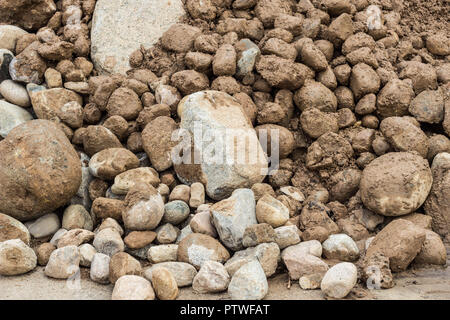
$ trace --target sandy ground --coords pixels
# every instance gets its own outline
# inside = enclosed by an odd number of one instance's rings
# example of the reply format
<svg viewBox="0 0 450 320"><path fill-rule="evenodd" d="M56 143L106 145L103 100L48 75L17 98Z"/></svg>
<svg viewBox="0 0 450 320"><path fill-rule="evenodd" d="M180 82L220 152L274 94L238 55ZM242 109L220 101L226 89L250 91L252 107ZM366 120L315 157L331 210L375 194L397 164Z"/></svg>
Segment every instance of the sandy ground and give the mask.
<svg viewBox="0 0 450 320"><path fill-rule="evenodd" d="M21 276L11 277L0 277L0 299L19 299L23 300L44 299L53 300L57 299L66 300L99 300L110 299L113 285L101 285L88 280L88 269L83 269L79 288L75 287L72 282L52 279L45 276L42 267L38 267L32 272ZM366 290L359 284L346 299L378 299L399 300L422 299L432 300L439 299L450 300L450 247L447 246L448 258L446 267L414 267L405 272L395 275L396 284L395 288L384 290ZM287 288L288 282L287 274L279 274L269 280L269 293L265 299L270 300L319 300L324 298L320 290L305 291L300 288L297 281L292 283L290 289ZM224 300L229 298L227 294L195 294L189 286L180 290L179 299L188 300L202 300L217 299Z"/></svg>

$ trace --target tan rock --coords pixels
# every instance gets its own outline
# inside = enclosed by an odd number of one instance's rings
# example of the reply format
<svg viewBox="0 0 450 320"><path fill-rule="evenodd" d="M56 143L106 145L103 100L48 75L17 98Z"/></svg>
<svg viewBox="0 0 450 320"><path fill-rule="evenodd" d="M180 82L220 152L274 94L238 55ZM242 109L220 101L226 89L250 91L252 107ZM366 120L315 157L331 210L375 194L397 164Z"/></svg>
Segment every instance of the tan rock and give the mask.
<svg viewBox="0 0 450 320"><path fill-rule="evenodd" d="M109 272L109 278L110 282L114 284L121 277L125 275L135 275L139 276L142 275L142 269L139 261L135 259L130 255L124 252L119 252L112 256L110 261Z"/></svg>
<svg viewBox="0 0 450 320"><path fill-rule="evenodd" d="M381 231L377 235L368 248L366 252L366 258L376 253L380 253L389 258L391 270L395 272L405 270L417 255L420 251L425 240L426 236L425 230L415 225L411 222L401 219L393 221L389 224Z"/></svg>
<svg viewBox="0 0 450 320"><path fill-rule="evenodd" d="M152 283L156 293L156 296L161 300L175 300L178 295L178 288L177 283L174 277L170 271L163 267L159 267L152 271Z"/></svg>
<svg viewBox="0 0 450 320"><path fill-rule="evenodd" d="M13 239L19 239L23 241L27 245L29 245L31 239L30 234L27 228L19 221L7 215L0 213L0 242L1 242Z"/></svg>
<svg viewBox="0 0 450 320"><path fill-rule="evenodd" d="M134 231L130 233L124 238L124 241L127 246L128 247L132 249L137 249L142 248L153 242L153 241L156 237L156 233L152 231Z"/></svg>
<svg viewBox="0 0 450 320"><path fill-rule="evenodd" d="M131 169L137 168L139 165L139 159L130 151L124 148L109 148L101 151L97 153L90 159L89 164L89 170L92 175L99 178L106 180L112 180L119 174Z"/></svg>
<svg viewBox="0 0 450 320"><path fill-rule="evenodd" d="M153 167L158 171L163 171L171 167L173 163L171 153L172 149L178 142L172 140L172 133L177 129L177 125L174 120L166 116L162 116L156 118L148 124L142 132L143 147L148 155Z"/></svg>
<svg viewBox="0 0 450 320"><path fill-rule="evenodd" d="M226 248L221 245L217 240L209 236L201 234L193 233L184 238L179 244L178 253L178 261L190 263L199 269L204 262L210 260L220 262L222 263L226 261L230 258L230 255Z"/></svg>
<svg viewBox="0 0 450 320"><path fill-rule="evenodd" d="M52 211L68 202L78 191L81 181L81 166L79 158L73 147L63 133L54 123L44 120L34 120L25 123L13 129L6 138L0 142L0 200L0 211L20 220L30 220ZM33 167L29 166L30 161L34 163ZM27 170L23 170L26 166Z"/></svg>
<svg viewBox="0 0 450 320"><path fill-rule="evenodd" d="M139 276L133 275L124 275L117 280L113 290L111 300L155 300L155 294L152 286L150 282L144 278Z"/></svg>

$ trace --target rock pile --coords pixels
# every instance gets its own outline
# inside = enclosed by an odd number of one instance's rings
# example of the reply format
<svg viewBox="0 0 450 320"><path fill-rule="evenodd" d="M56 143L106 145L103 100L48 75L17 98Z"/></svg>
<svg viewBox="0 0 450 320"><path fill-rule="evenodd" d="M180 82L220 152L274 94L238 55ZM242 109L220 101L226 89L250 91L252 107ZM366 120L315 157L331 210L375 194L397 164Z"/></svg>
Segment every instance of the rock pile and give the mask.
<svg viewBox="0 0 450 320"><path fill-rule="evenodd" d="M198 293L228 292L231 299L263 299L269 291L268 277L284 271L305 290L320 288L327 298L345 298L355 286L386 289L395 285L394 274L417 264L445 265L447 260L445 244L450 238L450 45L448 24L439 31L418 32L402 22L402 1L354 0L189 0L183 1L141 0L125 5L120 1L94 0L8 0L0 2L0 275L19 275L44 265L47 277L67 280L88 267L91 281L114 285L112 299L175 300L181 287L191 286ZM213 139L206 133L196 140L198 123L209 130L236 130L251 146L227 141L226 153L216 153L224 147L222 139ZM257 160L252 163L226 162L229 154Z"/></svg>

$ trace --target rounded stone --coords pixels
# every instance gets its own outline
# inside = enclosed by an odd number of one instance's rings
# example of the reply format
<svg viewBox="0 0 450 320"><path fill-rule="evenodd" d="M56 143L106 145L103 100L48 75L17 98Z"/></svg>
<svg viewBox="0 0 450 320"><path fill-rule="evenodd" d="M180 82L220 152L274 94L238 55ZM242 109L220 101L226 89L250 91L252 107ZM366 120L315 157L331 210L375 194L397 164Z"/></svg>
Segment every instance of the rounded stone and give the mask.
<svg viewBox="0 0 450 320"><path fill-rule="evenodd" d="M4 138L7 136L10 131L21 124L33 119L33 116L27 111L21 107L15 105L5 101L0 100L0 136Z"/></svg>
<svg viewBox="0 0 450 320"><path fill-rule="evenodd" d="M343 261L354 261L358 259L359 255L359 251L358 247L351 237L345 234L334 234L330 235L328 239L322 243L323 251L324 256L329 259L337 259Z"/></svg>
<svg viewBox="0 0 450 320"><path fill-rule="evenodd" d="M56 214L52 213L43 216L32 222L31 223L27 223L28 229L31 235L35 238L41 238L49 236L55 234L59 230L61 226L59 218Z"/></svg>
<svg viewBox="0 0 450 320"><path fill-rule="evenodd" d="M260 264L257 260L254 260L242 266L239 270L235 272L232 278L228 288L228 292L232 300L260 300L264 298L268 292L268 284L266 276L263 269Z"/></svg>
<svg viewBox="0 0 450 320"><path fill-rule="evenodd" d="M109 268L109 281L114 284L119 278L125 275L142 275L142 268L140 262L127 253L123 252L120 252L111 257Z"/></svg>
<svg viewBox="0 0 450 320"><path fill-rule="evenodd" d="M197 274L197 270L191 265L187 263L181 262L170 261L168 262L163 262L152 265L151 267L145 270L144 274L147 279L152 280L152 273L156 268L163 267L171 272L175 279L177 283L178 287L182 287L191 286L194 278Z"/></svg>
<svg viewBox="0 0 450 320"><path fill-rule="evenodd" d="M104 180L110 180L114 179L117 175L128 170L136 168L139 166L139 159L130 151L126 149L122 148L109 148L101 151L92 156L89 162L89 170L92 175L96 177L100 178Z"/></svg>
<svg viewBox="0 0 450 320"><path fill-rule="evenodd" d="M175 225L177 225L186 220L190 213L190 209L188 205L183 201L179 200L175 200L167 203L164 208L164 212L163 221Z"/></svg>
<svg viewBox="0 0 450 320"><path fill-rule="evenodd" d="M93 258L91 263L90 270L90 278L92 281L100 283L105 284L109 283L109 271L110 257L107 255L100 253L96 253Z"/></svg>
<svg viewBox="0 0 450 320"><path fill-rule="evenodd" d="M266 193L257 203L256 206L256 217L259 223L267 223L275 228L279 227L285 224L289 218L289 211L285 205L276 199Z"/></svg>
<svg viewBox="0 0 450 320"><path fill-rule="evenodd" d="M361 200L367 208L379 214L386 216L399 216L409 214L419 208L425 201L431 189L433 179L431 171L427 161L421 157L415 154L404 152L393 152L381 156L372 161L364 170L362 174L360 185Z"/></svg>
<svg viewBox="0 0 450 320"><path fill-rule="evenodd" d="M29 245L31 237L29 232L27 228L19 221L7 215L0 213L0 242L1 242L13 239L19 239L23 241L27 245Z"/></svg>
<svg viewBox="0 0 450 320"><path fill-rule="evenodd" d="M128 230L141 231L153 230L158 226L164 214L164 203L160 194L156 190L155 188L150 185L144 184L139 184L130 189L125 199L126 208L123 210L122 216L125 226Z"/></svg>
<svg viewBox="0 0 450 320"><path fill-rule="evenodd" d="M61 279L67 279L72 276L76 274L79 270L80 255L77 246L71 245L54 250L51 254L48 262L46 267L44 271L47 276L52 278Z"/></svg>
<svg viewBox="0 0 450 320"><path fill-rule="evenodd" d="M180 128L190 135L194 134L194 125L201 125L211 133L216 132L224 132L223 129L234 129L227 132L239 137L239 141L249 141L250 144L255 143L254 148L245 148L246 143L236 143L234 148L226 147L227 143L224 137L216 139L212 143L203 139L195 149L209 150L213 147L220 153L222 158L211 161L211 155L205 152L200 155L200 163L188 164L184 163L174 165L177 175L183 183L188 184L201 181L205 186L206 194L216 200L221 200L229 196L235 189L251 187L255 183L262 182L267 172L267 160L262 158L263 151L252 125L238 101L226 93L217 91L200 91L185 97L178 105L178 114L181 119ZM230 164L225 159L233 159L238 155L248 160L237 159ZM227 141L232 141L227 133ZM192 155L187 154L182 157L187 158ZM231 149L235 155L232 158Z"/></svg>
<svg viewBox="0 0 450 320"><path fill-rule="evenodd" d="M343 262L336 265L329 269L325 274L322 280L321 285L321 290L328 296L334 298L340 299L346 297L356 284L357 280L357 269L355 265L351 263L347 262Z"/></svg>
<svg viewBox="0 0 450 320"><path fill-rule="evenodd" d="M109 256L112 256L118 252L124 251L125 247L124 243L118 231L112 228L106 228L96 233L93 243L94 247L96 248L98 252L105 254Z"/></svg>
<svg viewBox="0 0 450 320"><path fill-rule="evenodd" d="M93 259L95 255L97 252L95 248L90 244L85 243L80 246L79 245L80 261L80 266L86 267L90 267Z"/></svg>
<svg viewBox="0 0 450 320"><path fill-rule="evenodd" d="M0 94L9 102L16 105L23 107L27 107L31 106L31 102L27 91L25 87L18 83L14 81L10 80L4 80L0 85Z"/></svg>
<svg viewBox="0 0 450 320"><path fill-rule="evenodd" d="M158 299L163 300L175 300L178 295L178 288L177 283L174 277L170 271L163 267L160 267L155 269L152 273L152 283L154 287Z"/></svg>
<svg viewBox="0 0 450 320"><path fill-rule="evenodd" d="M60 207L68 202L77 192L81 183L81 165L79 157L70 142L62 131L52 122L45 120L32 120L14 128L0 144L0 211L22 221L39 217Z"/></svg>
<svg viewBox="0 0 450 320"><path fill-rule="evenodd" d="M52 252L55 250L56 250L56 246L50 243L43 243L36 249L36 253L39 265L43 266L47 265L48 262Z"/></svg>
<svg viewBox="0 0 450 320"><path fill-rule="evenodd" d="M149 281L142 277L134 275L125 275L120 278L116 282L113 290L111 300L155 300L155 294L151 284Z"/></svg>
<svg viewBox="0 0 450 320"><path fill-rule="evenodd" d="M92 218L88 211L81 205L69 205L64 212L62 222L62 228L67 230L76 229L85 229L91 231L93 230L93 223Z"/></svg>
<svg viewBox="0 0 450 320"><path fill-rule="evenodd" d="M36 267L37 263L37 258L35 252L29 247L20 239L12 239L0 243L0 275L8 276L15 275L23 274L28 272L32 270Z"/></svg>
<svg viewBox="0 0 450 320"><path fill-rule="evenodd" d="M190 263L199 270L203 262L210 260L223 263L229 259L230 255L226 248L217 240L207 235L196 233L192 233L180 241L177 255L178 257L178 261Z"/></svg>

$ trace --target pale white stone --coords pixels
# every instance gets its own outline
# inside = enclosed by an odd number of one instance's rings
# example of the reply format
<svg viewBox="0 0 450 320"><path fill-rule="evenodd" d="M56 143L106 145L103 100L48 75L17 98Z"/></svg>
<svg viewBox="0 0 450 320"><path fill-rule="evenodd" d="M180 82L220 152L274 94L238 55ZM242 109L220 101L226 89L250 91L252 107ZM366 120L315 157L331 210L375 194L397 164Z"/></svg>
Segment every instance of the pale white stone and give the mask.
<svg viewBox="0 0 450 320"><path fill-rule="evenodd" d="M181 16L185 14L181 0L141 0L125 1L97 0L96 7L93 16L91 34L91 56L97 70L101 73L120 73L125 75L125 72L131 68L129 65L129 56L142 45L146 48L152 47L169 27L178 22Z"/></svg>
<svg viewBox="0 0 450 320"><path fill-rule="evenodd" d="M335 265L327 271L321 282L321 290L328 296L334 298L343 298L348 295L348 294L356 284L357 280L357 269L355 265L351 263L347 262L343 262Z"/></svg>

